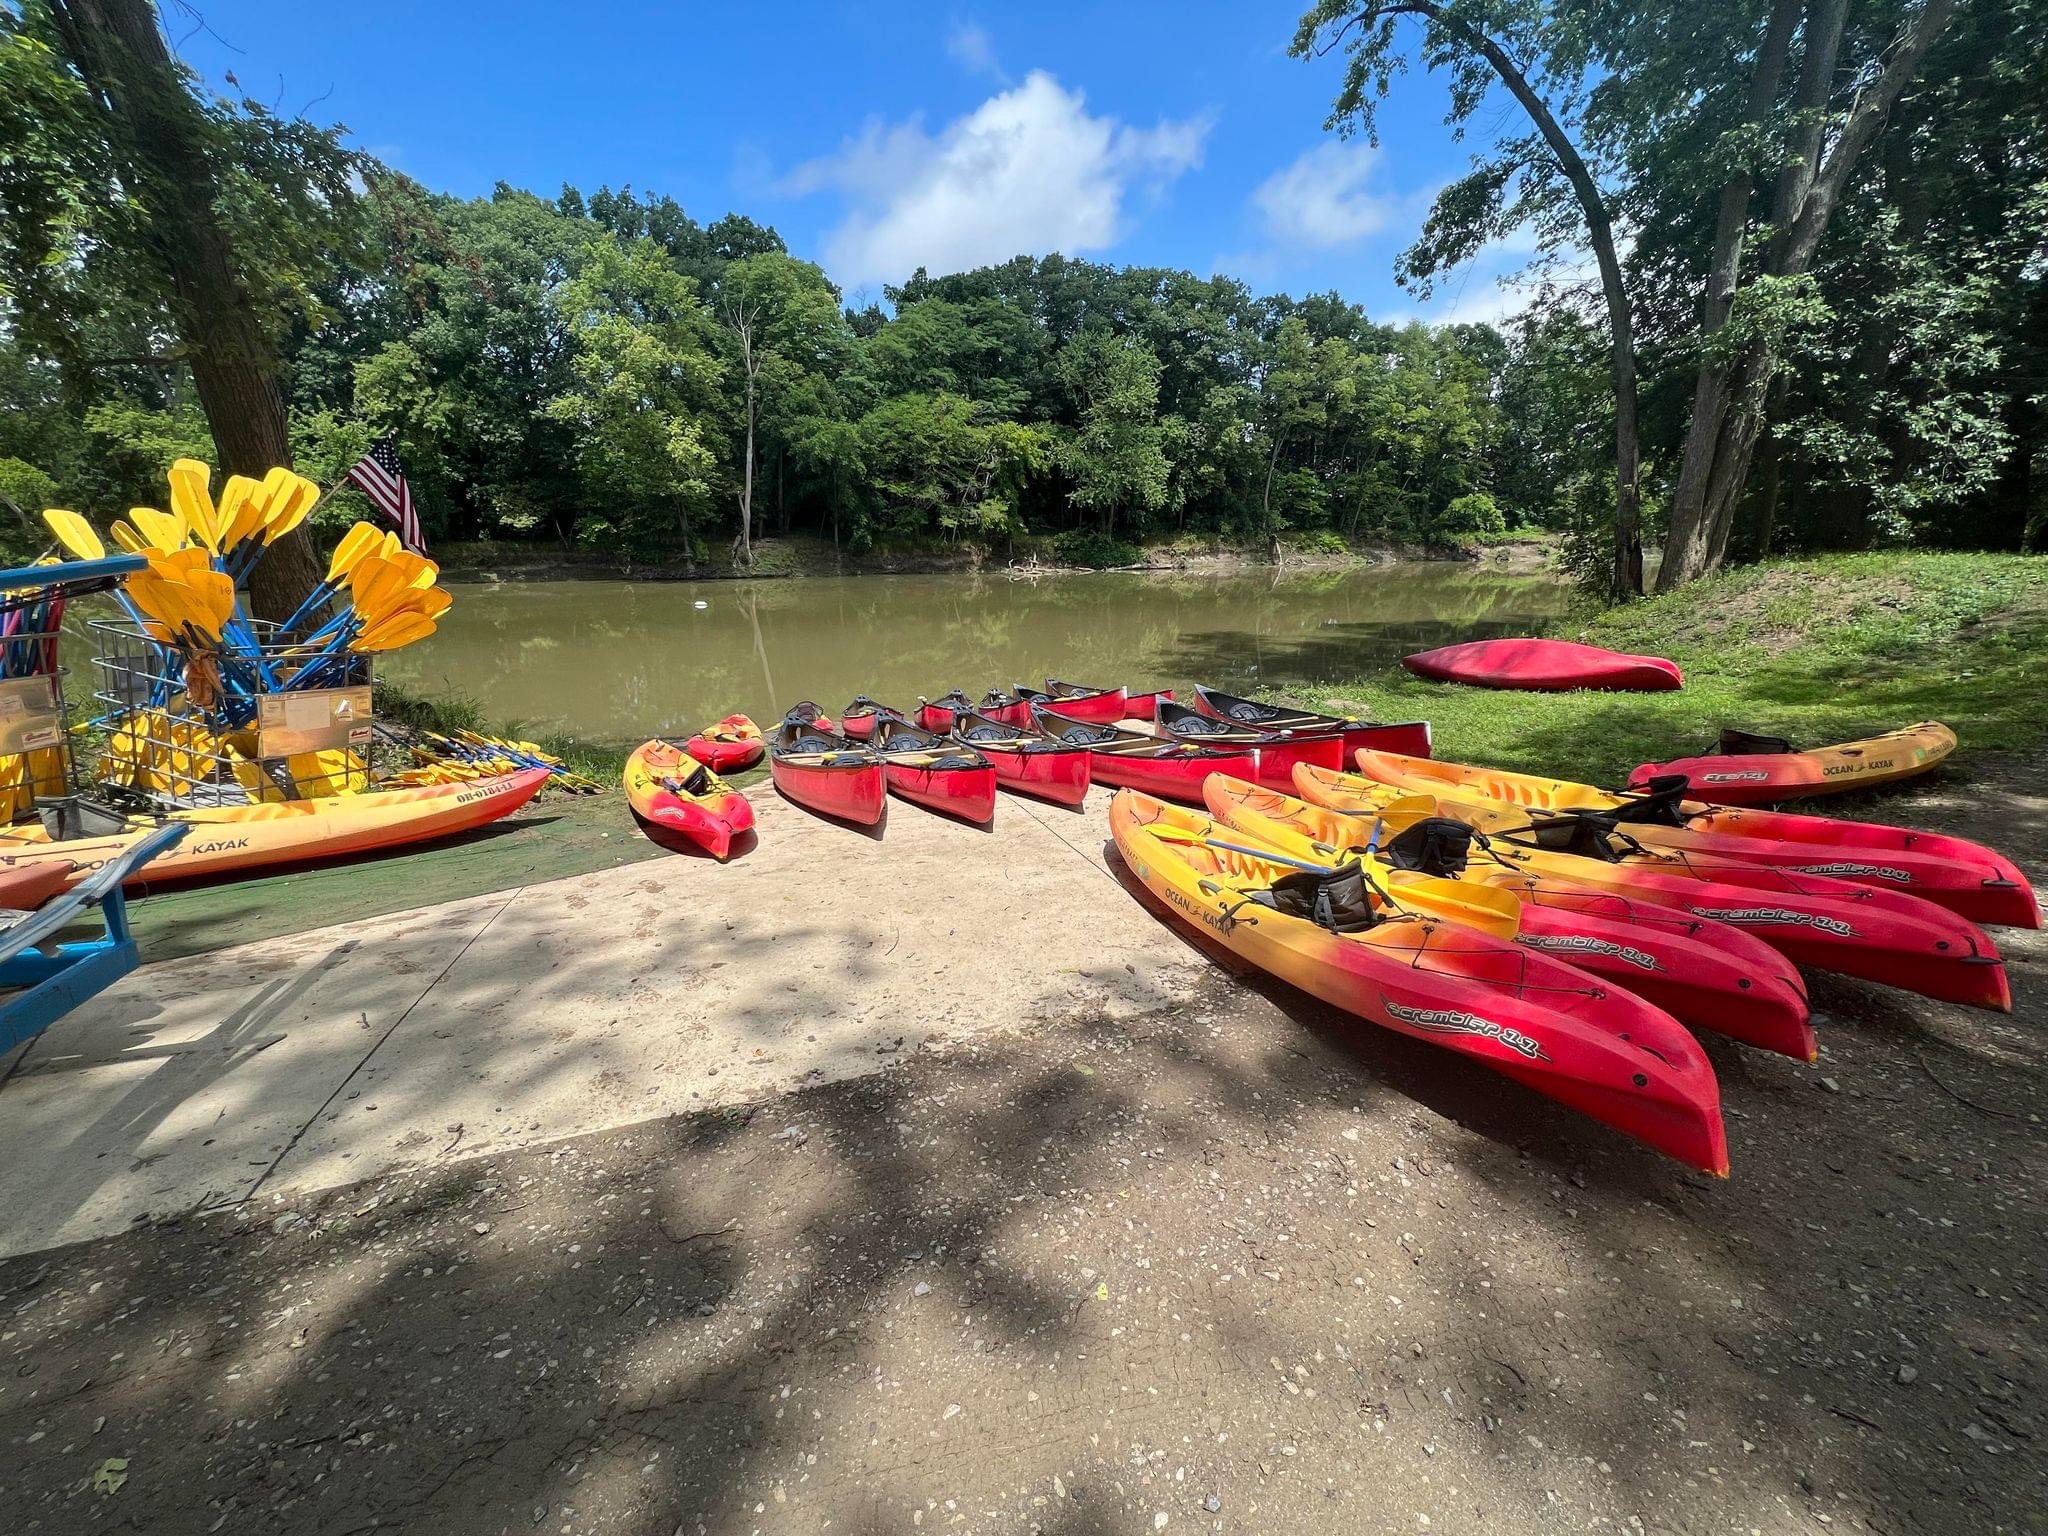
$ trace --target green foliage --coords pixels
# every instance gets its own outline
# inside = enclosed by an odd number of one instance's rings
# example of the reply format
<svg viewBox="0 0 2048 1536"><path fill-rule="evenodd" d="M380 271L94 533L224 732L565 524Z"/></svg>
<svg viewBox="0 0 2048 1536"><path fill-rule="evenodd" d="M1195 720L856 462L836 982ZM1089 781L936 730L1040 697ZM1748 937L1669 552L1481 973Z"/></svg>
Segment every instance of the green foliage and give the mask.
<svg viewBox="0 0 2048 1536"><path fill-rule="evenodd" d="M1142 559L1141 550L1097 529L1073 529L1060 534L1053 541L1054 556L1060 563L1094 569L1106 569L1134 565Z"/></svg>
<svg viewBox="0 0 2048 1536"><path fill-rule="evenodd" d="M1430 522L1427 535L1431 542L1452 545L1506 533L1506 522L1493 497L1482 492L1471 492L1455 498Z"/></svg>

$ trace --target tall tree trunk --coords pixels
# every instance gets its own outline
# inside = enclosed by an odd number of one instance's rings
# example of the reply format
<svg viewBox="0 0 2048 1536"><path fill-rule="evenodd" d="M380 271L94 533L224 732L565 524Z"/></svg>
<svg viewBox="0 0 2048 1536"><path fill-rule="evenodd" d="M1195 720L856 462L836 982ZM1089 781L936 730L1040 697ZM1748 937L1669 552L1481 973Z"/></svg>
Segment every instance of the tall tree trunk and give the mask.
<svg viewBox="0 0 2048 1536"><path fill-rule="evenodd" d="M745 410L746 415L745 450L741 504L740 544L743 566L750 569L752 562L752 540L751 513L753 497L755 446L756 380L749 346L746 355L747 380Z"/></svg>
<svg viewBox="0 0 2048 1536"><path fill-rule="evenodd" d="M1633 351L1632 321L1608 212L1589 168L1553 113L1509 54L1490 36L1436 0L1395 0L1367 7L1367 17L1407 14L1423 16L1450 32L1483 57L1535 125L1579 201L1598 269L1610 330L1610 361L1615 397L1615 504L1610 591L1617 598L1640 594L1643 588L1640 518L1640 458L1636 369Z"/></svg>
<svg viewBox="0 0 2048 1536"><path fill-rule="evenodd" d="M130 196L148 210L147 227L152 253L170 288L177 326L223 472L260 478L271 468L293 462L274 343L257 315L216 207L219 189L211 160L208 125L166 49L150 0L50 0L50 11L67 57L99 104ZM303 526L270 546L250 579L252 601L258 617L281 619L315 586L322 575Z"/></svg>
<svg viewBox="0 0 2048 1536"><path fill-rule="evenodd" d="M1848 0L1809 0L1802 43L1802 67L1787 144L1788 163L1780 174L1773 210L1773 238L1762 269L1768 276L1797 277L1807 273L1853 169L1953 14L1956 0L1927 0L1904 34L1884 52L1881 73L1859 92L1833 145L1823 154L1827 102L1837 68ZM1780 362L1770 343L1759 339L1729 365L1726 393L1696 401L1671 514L1671 534L1657 582L1659 591L1670 591L1720 566L1764 416L1766 394Z"/></svg>

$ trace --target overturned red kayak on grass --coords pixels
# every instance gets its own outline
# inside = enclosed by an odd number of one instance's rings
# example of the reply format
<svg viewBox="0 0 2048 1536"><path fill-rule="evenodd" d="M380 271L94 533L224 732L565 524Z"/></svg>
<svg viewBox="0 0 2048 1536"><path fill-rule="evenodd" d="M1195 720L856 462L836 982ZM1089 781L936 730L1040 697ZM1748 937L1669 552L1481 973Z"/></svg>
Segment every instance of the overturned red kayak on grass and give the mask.
<svg viewBox="0 0 2048 1536"><path fill-rule="evenodd" d="M1674 663L1660 657L1625 654L1575 642L1528 637L1515 637L1465 642L1409 656L1402 663L1410 672L1431 680L1502 689L1536 691L1606 690L1611 691L1671 691L1682 687L1682 673Z"/></svg>

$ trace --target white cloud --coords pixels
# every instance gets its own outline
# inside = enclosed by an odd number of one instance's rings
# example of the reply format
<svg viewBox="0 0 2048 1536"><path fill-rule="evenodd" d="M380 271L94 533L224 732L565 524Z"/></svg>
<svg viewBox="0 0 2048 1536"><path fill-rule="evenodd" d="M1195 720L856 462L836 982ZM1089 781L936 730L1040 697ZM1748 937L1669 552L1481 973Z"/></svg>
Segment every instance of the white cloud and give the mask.
<svg viewBox="0 0 2048 1536"><path fill-rule="evenodd" d="M826 265L842 286L900 281L921 265L935 273L958 271L1028 253L1100 251L1126 233L1125 201L1134 189L1161 189L1200 163L1210 120L1166 121L1144 130L1086 112L1084 96L1035 70L1022 83L993 97L933 135L917 117L893 126L875 120L833 154L808 162L785 179L782 190L797 195L834 191L847 203L847 213L825 240Z"/></svg>
<svg viewBox="0 0 2048 1536"><path fill-rule="evenodd" d="M1003 70L992 40L985 28L973 20L959 20L952 26L946 41L947 53L969 75L986 75L1007 86L1008 77Z"/></svg>
<svg viewBox="0 0 2048 1536"><path fill-rule="evenodd" d="M1328 140L1303 153L1252 191L1251 203L1261 216L1266 238L1276 245L1294 248L1331 249L1354 245L1383 231L1410 201L1381 188L1381 151L1362 142Z"/></svg>

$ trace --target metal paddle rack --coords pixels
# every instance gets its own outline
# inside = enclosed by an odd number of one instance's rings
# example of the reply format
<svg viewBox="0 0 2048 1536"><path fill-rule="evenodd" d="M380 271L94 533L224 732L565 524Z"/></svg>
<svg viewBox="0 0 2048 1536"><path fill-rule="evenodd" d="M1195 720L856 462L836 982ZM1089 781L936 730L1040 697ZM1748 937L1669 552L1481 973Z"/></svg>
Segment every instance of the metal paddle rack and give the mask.
<svg viewBox="0 0 2048 1536"><path fill-rule="evenodd" d="M372 664L369 656L350 654L319 659L321 687L287 687L314 659L303 645L278 643L274 626L252 625L258 644L222 658L165 645L132 622L96 619L89 626L94 638L96 724L106 732L95 776L169 810L362 792L370 787L369 751L374 725L371 709ZM325 768L304 772L307 754L345 754Z"/></svg>

